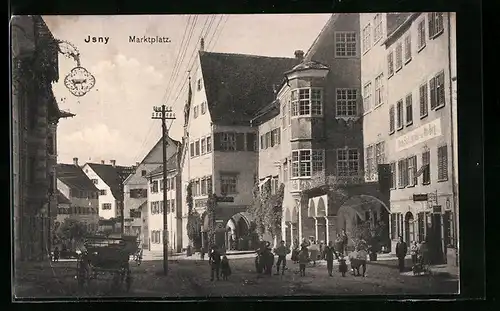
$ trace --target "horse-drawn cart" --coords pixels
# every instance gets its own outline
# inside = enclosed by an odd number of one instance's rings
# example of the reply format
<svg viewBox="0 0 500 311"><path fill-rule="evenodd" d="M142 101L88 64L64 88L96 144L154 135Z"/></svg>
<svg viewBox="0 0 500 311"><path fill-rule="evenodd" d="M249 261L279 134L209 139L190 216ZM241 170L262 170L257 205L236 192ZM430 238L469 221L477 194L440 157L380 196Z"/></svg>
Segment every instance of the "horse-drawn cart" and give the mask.
<svg viewBox="0 0 500 311"><path fill-rule="evenodd" d="M129 261L131 256L137 253L139 244L136 237L128 237L114 238L98 236L93 236L85 239L81 253L77 261L77 270L76 277L79 287L89 286L90 280L97 279L101 276L108 275L112 275L114 288L118 288L124 285L127 292L130 290L132 279Z"/></svg>

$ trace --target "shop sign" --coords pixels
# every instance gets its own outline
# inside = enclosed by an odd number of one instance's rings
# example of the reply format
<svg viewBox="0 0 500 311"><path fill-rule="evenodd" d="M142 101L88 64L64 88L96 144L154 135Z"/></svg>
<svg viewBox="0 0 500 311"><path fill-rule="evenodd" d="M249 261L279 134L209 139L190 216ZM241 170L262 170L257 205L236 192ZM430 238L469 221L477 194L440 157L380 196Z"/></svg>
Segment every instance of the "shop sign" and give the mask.
<svg viewBox="0 0 500 311"><path fill-rule="evenodd" d="M428 194L413 194L413 201L416 202L427 201L428 199Z"/></svg>
<svg viewBox="0 0 500 311"><path fill-rule="evenodd" d="M430 122L426 124L421 126L405 135L402 136L396 139L396 153L401 151L419 144L436 137L441 136L442 132L441 131L441 127L440 118Z"/></svg>

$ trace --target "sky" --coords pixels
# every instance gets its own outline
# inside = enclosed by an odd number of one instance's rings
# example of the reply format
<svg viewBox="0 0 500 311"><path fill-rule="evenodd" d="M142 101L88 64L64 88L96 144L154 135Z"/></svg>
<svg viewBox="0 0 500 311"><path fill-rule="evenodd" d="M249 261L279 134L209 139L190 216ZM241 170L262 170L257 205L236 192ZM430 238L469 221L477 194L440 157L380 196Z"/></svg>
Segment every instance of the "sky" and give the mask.
<svg viewBox="0 0 500 311"><path fill-rule="evenodd" d="M204 37L206 50L212 52L236 53L283 57L294 57L294 50L307 51L329 18L331 14L303 14L285 15L256 14L252 15L188 15L70 16L43 16L55 38L71 43L80 53L80 65L88 70L95 78L95 86L83 96L77 97L71 94L64 84L64 77L77 65L74 59L59 55L59 81L52 86L60 109L75 113L76 117L60 120L58 128L58 162L71 163L76 156L80 163L116 160L117 165L132 165L142 160L161 136L161 120L151 120L153 106L170 105L178 118L169 124L171 137L180 141L183 130L183 107L187 97L187 81L190 69L192 76L197 69L193 66L199 47L200 38ZM129 36L145 36L169 37L169 43L129 43ZM108 43L86 43L87 36L108 37Z"/></svg>

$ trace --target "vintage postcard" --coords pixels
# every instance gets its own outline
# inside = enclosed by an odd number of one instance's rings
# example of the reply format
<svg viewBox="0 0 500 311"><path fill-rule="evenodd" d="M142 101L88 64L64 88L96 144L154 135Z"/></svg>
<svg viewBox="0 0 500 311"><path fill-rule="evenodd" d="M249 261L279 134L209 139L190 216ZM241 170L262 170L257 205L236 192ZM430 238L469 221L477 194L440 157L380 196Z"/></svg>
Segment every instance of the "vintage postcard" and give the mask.
<svg viewBox="0 0 500 311"><path fill-rule="evenodd" d="M14 299L63 299L113 297L201 297L395 295L459 294L459 224L457 123L456 14L444 12L406 13L369 13L216 15L14 16L11 22L12 96L12 129L13 287Z"/></svg>

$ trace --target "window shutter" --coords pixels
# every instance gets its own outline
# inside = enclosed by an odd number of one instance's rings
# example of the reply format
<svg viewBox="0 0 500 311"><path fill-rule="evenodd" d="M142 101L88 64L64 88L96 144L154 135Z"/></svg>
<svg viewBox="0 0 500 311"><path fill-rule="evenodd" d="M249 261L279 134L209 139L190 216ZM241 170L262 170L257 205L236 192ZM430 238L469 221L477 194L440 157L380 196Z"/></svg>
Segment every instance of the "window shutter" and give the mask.
<svg viewBox="0 0 500 311"><path fill-rule="evenodd" d="M435 31L435 23L434 14L435 13L431 12L426 15L428 15L429 31L429 36L430 38L434 35Z"/></svg>
<svg viewBox="0 0 500 311"><path fill-rule="evenodd" d="M273 130L271 131L270 140L270 146L273 147L274 147L276 143L275 138L275 130Z"/></svg>
<svg viewBox="0 0 500 311"><path fill-rule="evenodd" d="M245 149L245 142L244 138L245 134L243 133L236 133L236 150L239 151L244 151Z"/></svg>
<svg viewBox="0 0 500 311"><path fill-rule="evenodd" d="M251 133L247 133L247 151L257 151L255 150L254 150L256 135L257 134Z"/></svg>
<svg viewBox="0 0 500 311"><path fill-rule="evenodd" d="M280 144L281 142L281 130L279 127L277 130L276 128L277 134L277 142L275 143Z"/></svg>
<svg viewBox="0 0 500 311"><path fill-rule="evenodd" d="M264 149L264 135L261 135L260 138L260 149Z"/></svg>
<svg viewBox="0 0 500 311"><path fill-rule="evenodd" d="M390 132L393 132L395 129L395 110L394 106L391 106L389 111L390 117L389 115L389 119L390 125L389 123L390 128Z"/></svg>
<svg viewBox="0 0 500 311"><path fill-rule="evenodd" d="M222 133L214 133L214 139L213 150L218 151L222 150L221 145L221 137Z"/></svg>
<svg viewBox="0 0 500 311"><path fill-rule="evenodd" d="M430 93L431 109L435 108L437 106L436 97L436 79L434 78L432 78L429 82Z"/></svg>

